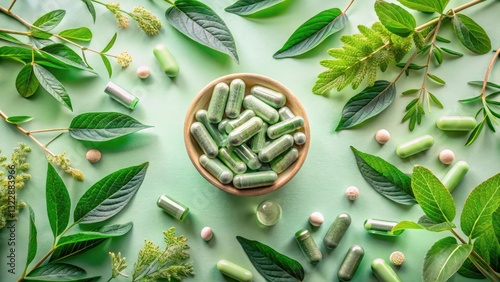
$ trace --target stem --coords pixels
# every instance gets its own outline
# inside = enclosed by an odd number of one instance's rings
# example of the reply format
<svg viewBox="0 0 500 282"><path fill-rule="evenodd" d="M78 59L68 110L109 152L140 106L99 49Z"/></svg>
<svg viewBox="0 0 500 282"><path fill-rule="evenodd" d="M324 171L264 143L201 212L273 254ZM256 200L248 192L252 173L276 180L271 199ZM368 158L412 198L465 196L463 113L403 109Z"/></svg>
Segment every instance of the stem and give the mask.
<svg viewBox="0 0 500 282"><path fill-rule="evenodd" d="M350 8L354 1L355 0L351 0L347 6L343 11L343 12L341 13L346 14L347 10Z"/></svg>
<svg viewBox="0 0 500 282"><path fill-rule="evenodd" d="M487 0L475 0L473 1L472 1L462 5L450 10L450 11L445 14L445 15L450 16L461 11L471 7L482 2L484 2ZM419 26L414 30L419 31L420 31L428 27L433 25L439 21L441 17L432 20L424 24Z"/></svg>
<svg viewBox="0 0 500 282"><path fill-rule="evenodd" d="M70 129L68 128L51 128L53 129L48 129L34 130L28 131L29 134L38 133L48 132L59 131L65 131Z"/></svg>
<svg viewBox="0 0 500 282"><path fill-rule="evenodd" d="M2 32L10 34L16 34L28 36L30 35L29 32L25 32L12 30L4 29L0 29L0 32Z"/></svg>
<svg viewBox="0 0 500 282"><path fill-rule="evenodd" d="M494 63L500 54L500 48L498 48L495 53L494 57L490 60L485 76L481 92L481 97L484 101L486 99L485 96L485 92L487 85L488 79L494 64Z"/></svg>
<svg viewBox="0 0 500 282"><path fill-rule="evenodd" d="M8 9L9 13L10 11L13 7L17 1L18 0L13 0L10 5Z"/></svg>
<svg viewBox="0 0 500 282"><path fill-rule="evenodd" d="M175 4L170 0L163 0L166 2L174 6Z"/></svg>
<svg viewBox="0 0 500 282"><path fill-rule="evenodd" d="M37 268L55 251L55 248L53 246L35 265L31 270L26 273L23 273L19 279L18 278L17 282L22 282L26 276L27 275L33 270Z"/></svg>

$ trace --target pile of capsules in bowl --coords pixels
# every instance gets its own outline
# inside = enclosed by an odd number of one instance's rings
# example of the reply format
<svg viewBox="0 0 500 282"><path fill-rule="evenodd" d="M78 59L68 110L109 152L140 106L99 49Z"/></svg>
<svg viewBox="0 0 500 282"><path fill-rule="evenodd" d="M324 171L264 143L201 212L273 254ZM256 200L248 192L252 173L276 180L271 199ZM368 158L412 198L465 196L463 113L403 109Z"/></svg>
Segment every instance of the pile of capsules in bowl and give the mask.
<svg viewBox="0 0 500 282"><path fill-rule="evenodd" d="M306 141L306 134L297 130L304 126L304 117L296 116L286 105L286 96L269 88L257 84L251 88L249 94L245 95L246 84L242 79L233 79L229 86L225 83L219 83L215 86L207 109L199 109L195 115L196 122L191 125L190 132L204 153L199 158L200 164L222 184L232 183L238 189L252 188L272 185L278 179L278 174L286 170L291 164L297 160L299 153L295 145L303 145Z"/></svg>

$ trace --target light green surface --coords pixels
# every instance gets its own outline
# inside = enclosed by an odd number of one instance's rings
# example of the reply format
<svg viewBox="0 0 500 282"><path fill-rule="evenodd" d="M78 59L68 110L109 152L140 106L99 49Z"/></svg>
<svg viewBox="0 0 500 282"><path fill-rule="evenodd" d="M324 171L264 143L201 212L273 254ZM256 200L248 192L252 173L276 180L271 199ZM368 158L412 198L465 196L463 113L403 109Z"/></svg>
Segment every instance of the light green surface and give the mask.
<svg viewBox="0 0 500 282"><path fill-rule="evenodd" d="M439 177L444 177L449 167L438 162L438 153L447 147L456 153L456 161L465 160L472 168L453 193L458 206L462 206L469 191L478 184L499 171L498 158L499 138L487 131L470 147L463 147L468 134L443 132L436 128L435 122L441 115L474 115L476 108L461 105L457 100L479 94L478 89L465 84L470 80L482 80L492 53L480 56L473 55L455 42L453 48L467 55L456 60L446 56L444 65L431 71L447 81L447 85L442 87L429 83L431 91L446 105L444 110L435 109L424 117L423 124L410 133L406 124L400 123L404 108L411 98L398 95L391 108L362 127L334 133L343 104L355 93L349 87L339 93L334 92L328 97L314 96L311 91L317 76L323 70L318 61L327 58L327 48L340 46L339 35L333 36L313 51L294 59L274 60L272 56L300 24L320 11L333 7L345 8L348 1L322 1L288 0L258 17L245 18L224 12L223 8L232 4L232 0L205 0L225 21L235 38L240 60L239 66L228 57L194 43L166 23L163 12L170 6L162 1L122 1L123 8L130 11L134 5L143 5L152 10L165 25L158 36L147 36L132 23L128 29L118 29L111 14L97 5L97 20L95 26L81 1L18 1L13 11L31 22L44 13L57 8L67 9L67 15L57 31L84 25L90 27L95 35L89 47L102 49L114 32L118 30L118 40L111 52L118 53L127 50L134 58L132 65L123 70L113 62L114 75L111 80L139 97L140 101L134 111L129 111L102 92L109 78L98 56L88 55L89 62L101 76L94 76L76 72L60 74L72 98L74 113L65 109L46 93L38 93L28 101L17 94L14 85L15 76L21 65L10 61L0 60L0 107L7 115L31 115L36 118L24 127L34 129L67 126L74 115L91 111L116 111L129 114L140 121L155 127L134 134L117 142L98 144L78 142L65 134L49 146L55 152L66 151L74 166L83 170L87 179L82 183L63 175L74 207L78 198L94 183L106 175L121 168L149 161L150 165L143 185L129 205L108 223L122 223L133 221L135 228L124 237L112 239L92 250L68 261L88 270L90 275L102 275L101 281L106 281L110 275L108 251L121 252L127 259L129 273L145 238L163 244L162 232L171 226L188 238L196 276L185 281L229 281L216 270L217 260L226 259L252 271L256 281L263 281L236 240L236 235L262 242L299 261L305 268L307 281L335 281L337 270L347 250L355 244L361 245L366 253L354 281L376 281L370 270L370 262L378 257L388 260L390 253L398 249L406 255L406 262L397 272L404 281L419 281L424 254L437 239L450 235L445 233L433 234L421 231L407 231L398 237L378 237L363 230L363 222L368 218L392 220L417 220L422 213L418 206L404 207L387 200L369 187L358 171L350 144L362 151L383 157L408 174L416 163L428 167ZM183 123L185 112L197 92L212 80L223 75L239 72L249 72L263 74L280 81L295 93L307 111L311 128L311 147L307 159L299 173L283 188L265 196L246 198L233 196L214 187L197 172L186 154L183 139ZM7 154L19 142L26 142L34 149L29 158L33 178L19 197L32 206L36 214L39 247L36 262L49 250L52 236L46 214L44 195L46 164L43 152L12 126L0 121L0 148ZM8 275L6 266L7 230L0 231L0 281L9 282L20 276L26 260L28 213L23 211L16 226L16 275ZM324 258L318 265L311 266L298 248L293 235L300 228L309 228L308 215L319 210L326 217L323 226L313 230L312 235L321 248ZM500 34L498 28L499 1L488 1L465 12L487 29L495 49L500 46ZM339 246L331 253L320 242L333 220L339 213L350 213L352 224ZM372 7L372 1L357 0L348 12L349 24L340 34L353 34L358 24L370 25L377 19ZM403 160L395 155L395 146L424 134L432 134L436 144L428 151ZM273 227L259 226L254 212L257 205L265 199L277 201L283 209L283 218ZM153 56L153 47L159 43L166 44L180 66L180 74L172 80L164 74ZM161 194L169 195L190 208L190 216L183 222L177 221L160 210L155 203ZM420 87L420 75L402 79L397 85L398 91ZM382 147L372 137L380 127L391 131L391 140ZM86 150L95 147L103 152L102 161L93 165L85 160ZM347 201L343 190L352 185L360 187L360 197L354 202ZM145 80L139 79L134 72L141 64L151 67L151 76ZM214 229L214 237L208 244L201 239L199 234L204 225ZM0 27L22 29L15 21L0 14ZM392 68L379 77L390 80L398 74L396 69ZM491 79L499 83L500 71L497 65ZM463 0L451 0L450 8L468 2ZM415 13L419 24L430 15ZM39 135L43 142L50 140L54 134ZM468 281L457 274L449 281ZM6 6L11 1L2 1L1 5Z"/></svg>

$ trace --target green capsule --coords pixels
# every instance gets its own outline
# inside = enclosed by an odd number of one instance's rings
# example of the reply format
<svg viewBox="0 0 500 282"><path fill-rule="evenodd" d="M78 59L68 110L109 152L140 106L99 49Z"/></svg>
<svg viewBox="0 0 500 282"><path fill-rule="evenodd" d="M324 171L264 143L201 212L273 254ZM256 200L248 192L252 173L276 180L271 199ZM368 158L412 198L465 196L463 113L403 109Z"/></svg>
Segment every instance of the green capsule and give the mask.
<svg viewBox="0 0 500 282"><path fill-rule="evenodd" d="M333 249L337 247L341 240L344 236L351 223L351 218L348 214L344 213L338 215L335 219L325 235L323 239L324 246L329 249Z"/></svg>
<svg viewBox="0 0 500 282"><path fill-rule="evenodd" d="M364 223L364 227L366 231L373 234L377 234L387 236L397 236L401 234L405 230L399 230L394 232L392 231L393 227L397 225L398 223L399 222L381 220L373 219L367 219Z"/></svg>
<svg viewBox="0 0 500 282"><path fill-rule="evenodd" d="M281 93L260 85L256 85L251 88L250 93L251 94L258 98L267 104L275 108L279 108L284 106L286 102L286 96Z"/></svg>
<svg viewBox="0 0 500 282"><path fill-rule="evenodd" d="M297 132L295 132L293 136L295 144L300 146L301 145L305 144L307 141L307 137L304 132L299 131Z"/></svg>
<svg viewBox="0 0 500 282"><path fill-rule="evenodd" d="M230 118L236 118L240 113L241 108L245 91L245 82L240 79L235 79L230 82L229 88L229 94L225 110L226 115Z"/></svg>
<svg viewBox="0 0 500 282"><path fill-rule="evenodd" d="M305 229L301 229L295 233L295 238L302 252L311 264L316 264L320 261L322 260L322 254L311 235L309 231Z"/></svg>
<svg viewBox="0 0 500 282"><path fill-rule="evenodd" d="M258 153L265 145L267 133L268 126L265 122L259 131L252 139L251 144L251 148L253 152Z"/></svg>
<svg viewBox="0 0 500 282"><path fill-rule="evenodd" d="M262 127L263 123L262 119L258 117L254 117L249 120L243 124L239 126L229 133L228 138L228 143L233 146L237 146L245 142L251 138L256 134L257 134Z"/></svg>
<svg viewBox="0 0 500 282"><path fill-rule="evenodd" d="M257 155L245 144L241 144L240 146L234 147L233 151L234 151L239 158L244 161L248 168L252 170L255 170L259 169L262 165Z"/></svg>
<svg viewBox="0 0 500 282"><path fill-rule="evenodd" d="M453 166L443 178L441 182L443 183L443 184L450 192L453 191L469 170L469 165L464 161L459 161Z"/></svg>
<svg viewBox="0 0 500 282"><path fill-rule="evenodd" d="M217 264L217 269L223 274L237 281L244 282L251 282L253 279L253 275L250 271L239 266L233 263L226 260L219 260Z"/></svg>
<svg viewBox="0 0 500 282"><path fill-rule="evenodd" d="M246 164L237 157L235 153L224 147L223 147L219 149L219 151L218 158L230 169L236 174L241 174L246 172L247 168Z"/></svg>
<svg viewBox="0 0 500 282"><path fill-rule="evenodd" d="M227 100L229 91L229 86L226 84L221 82L214 87L207 111L209 121L212 123L219 123L222 119L226 105Z"/></svg>
<svg viewBox="0 0 500 282"><path fill-rule="evenodd" d="M432 147L434 143L434 138L430 135L424 135L420 137L412 140L403 144L399 145L396 150L396 154L400 157L402 158L406 158L413 155L426 150Z"/></svg>
<svg viewBox="0 0 500 282"><path fill-rule="evenodd" d="M157 206L159 207L168 214L181 221L182 221L188 216L189 212L189 208L168 196L163 195L162 194L157 201Z"/></svg>
<svg viewBox="0 0 500 282"><path fill-rule="evenodd" d="M207 111L203 109L196 111L195 117L197 121L202 123L218 146L225 146L227 142L227 135L224 134L219 131L217 125L209 122L207 114Z"/></svg>
<svg viewBox="0 0 500 282"><path fill-rule="evenodd" d="M284 171L292 164L298 159L298 154L299 156L298 150L293 147L289 149L289 150L282 154L277 157L271 161L271 166L272 170L279 174L280 173Z"/></svg>
<svg viewBox="0 0 500 282"><path fill-rule="evenodd" d="M270 162L275 158L288 149L293 146L294 142L294 140L292 136L288 134L286 134L270 143L270 144L264 147L259 153L259 160L262 162Z"/></svg>
<svg viewBox="0 0 500 282"><path fill-rule="evenodd" d="M230 169L225 166L219 159L213 159L209 158L205 155L201 155L199 159L200 164L211 174L221 182L221 183L226 184L230 183L233 179L233 174Z"/></svg>
<svg viewBox="0 0 500 282"><path fill-rule="evenodd" d="M253 117L255 117L255 113L251 110L246 110L242 112L237 118L228 120L225 125L224 128L225 128L225 132L229 134L229 133L237 127L241 125L249 120Z"/></svg>
<svg viewBox="0 0 500 282"><path fill-rule="evenodd" d="M178 75L179 71L179 67L172 55L169 51L166 46L162 44L157 44L153 50L153 53L157 60L162 70L170 77L175 77Z"/></svg>
<svg viewBox="0 0 500 282"><path fill-rule="evenodd" d="M259 171L257 172L253 172L242 174L236 175L233 180L233 183L236 188L241 189L253 188L257 187L268 186L272 185L278 178L277 174L273 171Z"/></svg>
<svg viewBox="0 0 500 282"><path fill-rule="evenodd" d="M378 259L373 260L371 264L371 269L374 274L379 281L382 282L402 282L401 278L397 275L393 269L386 263L384 259L380 258L376 258Z"/></svg>
<svg viewBox="0 0 500 282"><path fill-rule="evenodd" d="M226 125L229 121L229 119L225 118L227 119L220 120L222 121L217 124L217 126L218 130L222 133L226 133L225 129Z"/></svg>
<svg viewBox="0 0 500 282"><path fill-rule="evenodd" d="M473 130L476 126L477 123L475 118L474 117L462 116L442 116L437 120L436 124L438 128L444 131L468 131Z"/></svg>
<svg viewBox="0 0 500 282"><path fill-rule="evenodd" d="M304 125L304 121L303 117L299 116L295 116L295 117L279 122L273 125L269 126L267 133L268 137L272 139L275 139L285 134L287 134L292 132L300 128Z"/></svg>
<svg viewBox="0 0 500 282"><path fill-rule="evenodd" d="M243 103L243 105L245 109L249 109L254 111L256 115L260 117L266 122L270 124L273 124L279 121L279 115L277 111L277 110L265 103L259 99L252 95L248 95L244 98Z"/></svg>
<svg viewBox="0 0 500 282"><path fill-rule="evenodd" d="M348 281L352 280L356 272L358 267L362 260L364 256L364 251L362 247L357 245L351 247L348 251L341 264L338 270L337 275L340 281Z"/></svg>
<svg viewBox="0 0 500 282"><path fill-rule="evenodd" d="M278 120L282 121L295 117L295 116L291 110L288 107L284 106L279 109L278 112L280 119Z"/></svg>
<svg viewBox="0 0 500 282"><path fill-rule="evenodd" d="M198 122L194 122L190 127L190 131L194 138L197 142L200 147L208 157L213 158L217 157L218 151L218 147L216 143L211 136L208 131L202 123Z"/></svg>

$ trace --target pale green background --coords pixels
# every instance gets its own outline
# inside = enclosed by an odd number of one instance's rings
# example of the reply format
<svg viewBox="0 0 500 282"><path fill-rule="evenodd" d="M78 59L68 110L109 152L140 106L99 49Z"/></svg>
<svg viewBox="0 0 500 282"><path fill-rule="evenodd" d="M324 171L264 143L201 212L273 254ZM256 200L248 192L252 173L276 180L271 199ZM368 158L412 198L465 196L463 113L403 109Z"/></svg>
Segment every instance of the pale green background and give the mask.
<svg viewBox="0 0 500 282"><path fill-rule="evenodd" d="M163 12L170 6L162 1L122 1L123 8L130 11L134 5L143 5L154 12L165 25L158 36L147 36L132 23L127 29L117 28L113 16L98 5L95 26L81 1L40 1L18 1L13 11L30 21L53 9L64 8L68 14L56 31L84 25L90 27L95 35L89 47L102 49L114 32L118 32L118 39L111 51L116 54L126 50L134 57L133 65L123 70L114 62L112 80L140 98L136 111L129 111L103 93L108 78L98 56L89 54L89 61L100 76L76 72L58 74L68 89L74 105L74 112L65 109L43 90L27 101L17 94L14 85L15 76L21 66L11 61L0 60L1 109L8 115L32 115L35 119L24 127L34 129L67 126L75 115L91 111L116 111L129 114L144 123L155 127L111 143L84 143L74 140L66 134L49 146L56 153L66 151L74 166L82 169L86 177L84 183L62 176L72 197L72 210L78 199L92 184L106 175L121 168L149 161L150 165L143 185L128 206L108 224L134 222L134 229L125 236L110 240L93 250L68 261L86 269L90 275L102 275L101 281L106 281L110 275L108 251L121 252L128 259L129 273L145 238L163 245L162 232L171 226L188 238L196 275L186 281L228 281L215 269L216 261L225 258L252 271L257 282L264 280L252 265L236 240L237 235L260 241L297 260L305 267L306 281L336 281L336 272L348 248L357 243L364 247L366 254L355 277L355 281L376 281L370 270L371 260L380 257L388 260L389 254L396 250L404 252L408 260L397 272L404 281L420 281L422 261L426 252L436 240L450 234L431 234L421 231L408 231L395 238L373 236L363 231L363 221L368 218L395 220L417 220L422 213L418 206L408 207L398 205L377 194L361 177L349 146L383 157L408 174L416 163L428 167L441 178L449 168L438 161L437 156L442 149L449 148L455 152L457 160L466 160L472 169L453 193L458 206L462 206L469 191L479 183L500 171L498 159L499 146L498 137L487 131L470 147L463 147L468 134L453 134L440 131L435 127L436 118L445 115L473 115L477 107L460 105L457 100L479 94L478 89L465 84L470 80L482 80L492 54L474 55L459 44L454 37L450 47L466 54L463 58L455 59L445 55L444 65L431 71L448 81L447 86L438 86L430 82L429 87L445 105L445 110L434 109L423 118L423 124L411 132L400 122L404 108L411 98L399 95L387 111L358 128L337 133L333 130L337 125L343 105L356 92L349 88L328 97L314 96L311 91L317 76L323 70L318 61L328 58L326 52L330 47L340 47L339 34L329 38L313 51L293 59L276 60L271 57L301 23L323 10L335 7L344 8L349 1L289 0L268 12L255 17L242 17L222 11L232 0L204 1L222 17L233 33L240 58L239 66L226 56L195 43L167 24ZM276 192L260 197L241 198L226 193L214 187L198 174L186 154L182 135L184 115L192 99L201 88L216 77L238 72L252 72L269 76L289 87L298 97L307 111L311 127L311 147L304 166L292 181ZM52 236L46 216L44 194L47 165L42 151L12 126L0 121L0 146L6 154L19 142L26 142L34 149L29 158L33 178L19 196L35 210L39 245L36 261L50 248ZM309 228L308 215L315 211L323 212L325 224L311 233L325 255L323 261L315 266L308 264L295 242L292 234L302 228ZM24 210L17 225L17 274L9 275L6 268L7 230L0 231L0 281L12 281L20 275L26 258L28 215ZM499 1L488 1L465 12L485 27L495 49L500 45L498 26ZM328 253L320 243L330 224L339 213L350 213L353 222L339 247ZM348 12L349 23L340 34L353 34L359 24L370 25L377 20L372 1L357 0ZM424 134L433 134L436 144L425 153L403 160L394 155L396 145ZM275 200L283 206L283 219L273 227L259 226L254 215L254 208L265 199ZM159 43L166 44L180 65L180 75L172 80L162 73L152 54L153 46ZM192 212L186 222L179 222L162 212L154 203L161 194L167 194L188 206ZM398 93L421 85L420 73L413 73L411 77L403 77L397 85ZM391 140L384 146L378 145L372 137L380 127L391 131ZM103 152L103 159L93 166L84 157L87 149L97 147ZM347 201L343 190L352 185L359 186L362 195L354 202ZM204 226L212 227L216 235L207 245L198 234ZM151 77L141 81L135 74L136 68L144 64L151 68ZM1 14L0 27L24 30L18 23ZM392 68L378 77L390 80L397 76L398 69ZM492 81L500 82L500 72L497 65L492 74ZM419 25L432 16L415 13ZM466 0L452 0L449 8L464 4ZM44 141L52 139L53 133L38 136ZM450 281L466 281L463 277L456 275ZM445 26L444 34L451 34L450 26ZM2 0L1 6L7 6L10 1Z"/></svg>

